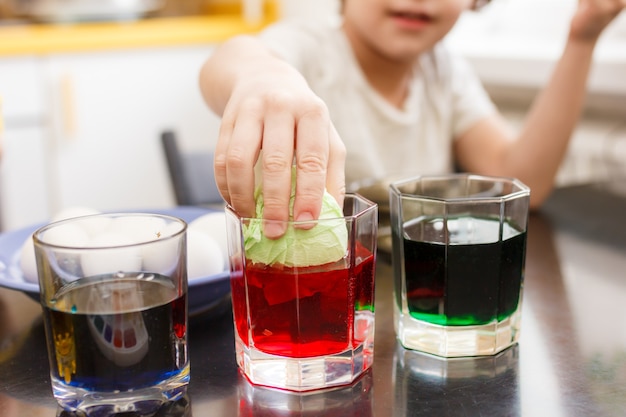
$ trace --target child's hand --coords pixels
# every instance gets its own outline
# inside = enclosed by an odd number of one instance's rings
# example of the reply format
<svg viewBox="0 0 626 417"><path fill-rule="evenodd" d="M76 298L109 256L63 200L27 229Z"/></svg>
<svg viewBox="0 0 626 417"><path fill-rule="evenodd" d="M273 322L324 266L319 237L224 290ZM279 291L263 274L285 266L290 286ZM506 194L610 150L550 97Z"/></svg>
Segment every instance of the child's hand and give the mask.
<svg viewBox="0 0 626 417"><path fill-rule="evenodd" d="M293 159L297 166L297 184L293 215L295 220L310 220L318 217L321 209L323 192L326 187L341 205L343 201L345 148L331 122L326 105L311 91L303 77L296 71L283 62L274 61L254 64L250 63L254 70L249 72L236 83L223 113L221 128L215 154L216 181L223 197L241 216L254 217L255 211L253 192L255 186L254 167L258 158L261 166L264 201L264 219L288 221ZM278 224L269 222L263 230L269 238L280 236L285 232Z"/></svg>
<svg viewBox="0 0 626 417"><path fill-rule="evenodd" d="M578 8L571 21L570 38L571 40L595 42L606 27L620 12L626 8L626 0L579 0Z"/></svg>

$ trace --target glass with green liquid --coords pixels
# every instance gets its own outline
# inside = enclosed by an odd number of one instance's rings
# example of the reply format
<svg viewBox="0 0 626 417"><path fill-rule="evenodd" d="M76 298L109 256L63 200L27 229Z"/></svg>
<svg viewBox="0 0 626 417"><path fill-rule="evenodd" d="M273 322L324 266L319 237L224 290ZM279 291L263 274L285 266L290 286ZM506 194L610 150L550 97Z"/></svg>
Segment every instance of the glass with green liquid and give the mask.
<svg viewBox="0 0 626 417"><path fill-rule="evenodd" d="M441 176L422 176L392 183L390 187L390 195L395 291L395 320L397 336L404 347L447 357L493 355L516 343L519 337L529 199L529 188L517 180L464 174L453 174Z"/></svg>

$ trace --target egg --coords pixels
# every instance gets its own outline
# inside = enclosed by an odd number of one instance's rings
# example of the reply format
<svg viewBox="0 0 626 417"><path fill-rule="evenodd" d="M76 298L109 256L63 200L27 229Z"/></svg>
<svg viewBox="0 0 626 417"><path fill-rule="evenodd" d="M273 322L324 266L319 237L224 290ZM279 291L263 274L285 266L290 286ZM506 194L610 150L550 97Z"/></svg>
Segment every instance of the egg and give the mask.
<svg viewBox="0 0 626 417"><path fill-rule="evenodd" d="M82 218L79 223L81 228L85 231L90 238L97 236L110 228L110 225L113 219L106 217L88 217L86 218Z"/></svg>
<svg viewBox="0 0 626 417"><path fill-rule="evenodd" d="M32 239L32 234L25 241L21 247L20 252L20 267L22 271L23 276L27 282L37 283L38 279L36 261L34 247Z"/></svg>
<svg viewBox="0 0 626 417"><path fill-rule="evenodd" d="M81 246L87 242L88 236L83 227L72 224L67 224L48 231L43 236L46 241L59 246ZM19 265L23 276L26 281L34 283L38 283L38 278L34 245L31 234L24 242L20 249ZM65 219L99 213L96 210L84 207L70 207L60 211L53 216L51 222L61 221Z"/></svg>
<svg viewBox="0 0 626 417"><path fill-rule="evenodd" d="M137 243L151 241L159 238L162 234L166 226L166 221L162 218L146 216L137 216L129 215L115 218L112 221L109 228L112 232L122 234L128 236L132 241Z"/></svg>
<svg viewBox="0 0 626 417"><path fill-rule="evenodd" d="M51 222L54 222L79 217L89 216L102 213L99 211L93 208L78 206L71 207L68 207L58 212L52 217ZM95 236L105 230L109 225L111 219L104 217L97 218L91 218L81 219L80 225L90 237Z"/></svg>
<svg viewBox="0 0 626 417"><path fill-rule="evenodd" d="M187 259L188 279L191 280L198 278L216 274L224 271L225 267L223 255L219 245L216 240L206 234L194 229L187 229Z"/></svg>
<svg viewBox="0 0 626 417"><path fill-rule="evenodd" d="M113 219L101 218L86 218L74 223L60 225L43 234L46 241L59 246L84 247L115 246L147 241L158 240L160 236L169 236L180 231L182 226L177 223L166 223L163 219L145 218L129 215ZM144 270L167 274L171 273L177 266L177 244L175 240L166 239L141 248L112 248L104 251L84 253L81 258L59 259L60 264L66 264L74 269L70 273L76 273L75 269L81 267L83 276L90 276L121 271L135 271ZM200 217L189 223L187 230L187 264L188 276L190 280L220 273L225 270L228 260L225 213L215 212ZM20 248L20 265L25 281L38 282L35 253L31 235ZM53 221L99 214L97 210L81 207L72 207L59 212L53 217Z"/></svg>
<svg viewBox="0 0 626 417"><path fill-rule="evenodd" d="M213 238L218 244L223 255L224 265L227 266L229 262L229 257L227 234L226 218L224 212L212 212L199 217L189 223L189 229L199 231Z"/></svg>
<svg viewBox="0 0 626 417"><path fill-rule="evenodd" d="M61 247L81 247L85 245L88 240L87 234L79 225L71 223L72 224L62 224L41 233L40 239L49 244ZM55 261L57 270L60 274L66 273L63 278L69 279L79 273L80 259L75 255L59 249L56 253ZM36 274L36 267L34 245L29 237L30 245L25 242L21 256L24 264L19 265L22 269L24 277L28 280L33 282L37 280L36 275L29 278L27 274L32 275ZM32 251L32 255L25 252ZM29 263L34 262L34 267ZM30 272L26 271L30 268Z"/></svg>
<svg viewBox="0 0 626 417"><path fill-rule="evenodd" d="M66 219L101 213L97 210L92 208L79 206L71 206L63 209L59 211L52 217L51 222L54 222Z"/></svg>
<svg viewBox="0 0 626 417"><path fill-rule="evenodd" d="M82 247L88 242L89 238L86 231L78 224L74 223L68 223L66 224L61 224L46 231L39 237L46 243L58 246L77 247Z"/></svg>
<svg viewBox="0 0 626 417"><path fill-rule="evenodd" d="M176 239L164 239L161 241L157 241L142 248L143 267L145 271L150 271L167 275L171 273L177 266L178 252L178 245L179 241ZM171 236L181 231L183 227L180 223L173 222L166 225L160 231L161 236Z"/></svg>
<svg viewBox="0 0 626 417"><path fill-rule="evenodd" d="M133 242L131 237L122 233L108 232L100 235L88 241L84 246L93 247L102 247L113 246L109 249L101 249L97 251L87 252L82 255L81 262L82 269L84 276L91 276L112 273L120 271L140 271L142 263L141 252L139 247L131 247L127 246L120 248L114 246L125 245Z"/></svg>

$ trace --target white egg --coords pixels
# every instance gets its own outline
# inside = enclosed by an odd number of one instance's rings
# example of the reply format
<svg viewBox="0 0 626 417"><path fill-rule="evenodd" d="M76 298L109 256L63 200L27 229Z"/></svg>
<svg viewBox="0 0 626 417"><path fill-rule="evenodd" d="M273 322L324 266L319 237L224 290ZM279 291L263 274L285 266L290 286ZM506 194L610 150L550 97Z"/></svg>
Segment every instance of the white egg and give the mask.
<svg viewBox="0 0 626 417"><path fill-rule="evenodd" d="M23 244L20 251L20 267L22 271L23 276L27 282L37 283L38 279L36 261L34 247L32 239L32 235L30 235Z"/></svg>
<svg viewBox="0 0 626 417"><path fill-rule="evenodd" d="M170 274L177 266L177 261L179 253L179 247L178 249L179 239L166 239L182 230L183 225L176 222L171 222L162 231L162 241L158 241L142 247L143 266L145 271L166 274Z"/></svg>
<svg viewBox="0 0 626 417"><path fill-rule="evenodd" d="M47 231L42 234L41 238L47 243L59 246L76 247L80 247L86 244L89 239L84 229L76 224L62 224ZM38 282L36 260L34 246L31 235L23 244L20 251L20 267L24 278L30 282ZM75 265L73 256L69 255L66 258L59 252L57 262L60 267L64 265Z"/></svg>
<svg viewBox="0 0 626 417"><path fill-rule="evenodd" d="M218 243L223 255L224 265L228 265L229 259L226 219L224 212L211 212L213 213L206 214L199 217L189 223L189 229L193 229L209 235Z"/></svg>
<svg viewBox="0 0 626 417"><path fill-rule="evenodd" d="M60 224L42 233L39 237L45 243L57 246L77 248L84 247L87 243L89 239L85 231L79 225L72 223ZM55 250L55 268L59 274L63 275L63 279L71 280L80 278L80 274L79 266L80 258L74 252L70 252L62 250Z"/></svg>
<svg viewBox="0 0 626 417"><path fill-rule="evenodd" d="M85 230L77 224L73 223L69 223L65 224L61 224L46 231L39 238L46 243L58 246L77 247L82 247L88 242L89 238Z"/></svg>
<svg viewBox="0 0 626 417"><path fill-rule="evenodd" d="M96 214L101 213L97 210L92 208L79 206L72 206L63 209L58 212L53 216L51 221L53 222L82 216Z"/></svg>
<svg viewBox="0 0 626 417"><path fill-rule="evenodd" d="M101 248L125 246L131 245L137 243L137 241L131 234L127 234L119 231L108 230L88 240L83 246L86 247L97 248Z"/></svg>
<svg viewBox="0 0 626 417"><path fill-rule="evenodd" d="M184 226L182 223L174 222L167 223L166 219L153 217L131 216L125 216L114 219L111 225L112 232L126 235L132 243L153 242L141 247L141 254L144 271L167 274L171 273L176 268L179 250L177 246L179 242L175 239L165 239L182 231Z"/></svg>
<svg viewBox="0 0 626 417"><path fill-rule="evenodd" d="M126 247L113 247L109 249L100 249L92 251L88 251L82 255L81 262L82 269L85 276L89 276L119 272L135 272L140 270L142 263L140 247ZM90 240L84 245L92 248L125 245L131 243L131 238L126 234L109 232L100 235Z"/></svg>
<svg viewBox="0 0 626 417"><path fill-rule="evenodd" d="M225 270L224 258L219 245L216 240L206 234L192 229L188 229L187 234L187 260L188 278L189 280L219 273Z"/></svg>
<svg viewBox="0 0 626 417"><path fill-rule="evenodd" d="M110 230L114 233L118 233L126 235L133 241L137 243L151 241L159 238L166 226L166 223L164 219L156 217L149 217L129 215L115 218L111 223L109 231Z"/></svg>
<svg viewBox="0 0 626 417"><path fill-rule="evenodd" d="M163 230L166 237L167 236L171 236L182 231L182 230L184 226L182 223L178 222L172 222L168 224L167 224Z"/></svg>
<svg viewBox="0 0 626 417"><path fill-rule="evenodd" d="M90 238L95 237L109 229L112 221L111 217L106 217L89 217L81 219L78 224L82 227Z"/></svg>

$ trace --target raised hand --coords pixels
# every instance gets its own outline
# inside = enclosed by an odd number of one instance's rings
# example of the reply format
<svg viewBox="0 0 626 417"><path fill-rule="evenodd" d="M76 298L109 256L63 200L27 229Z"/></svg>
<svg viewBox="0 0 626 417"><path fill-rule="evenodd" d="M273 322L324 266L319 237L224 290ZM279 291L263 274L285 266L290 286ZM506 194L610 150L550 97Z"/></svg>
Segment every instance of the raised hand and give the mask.
<svg viewBox="0 0 626 417"><path fill-rule="evenodd" d="M570 40L591 42L595 42L610 22L626 8L626 0L579 0L577 9L571 21L570 36Z"/></svg>

